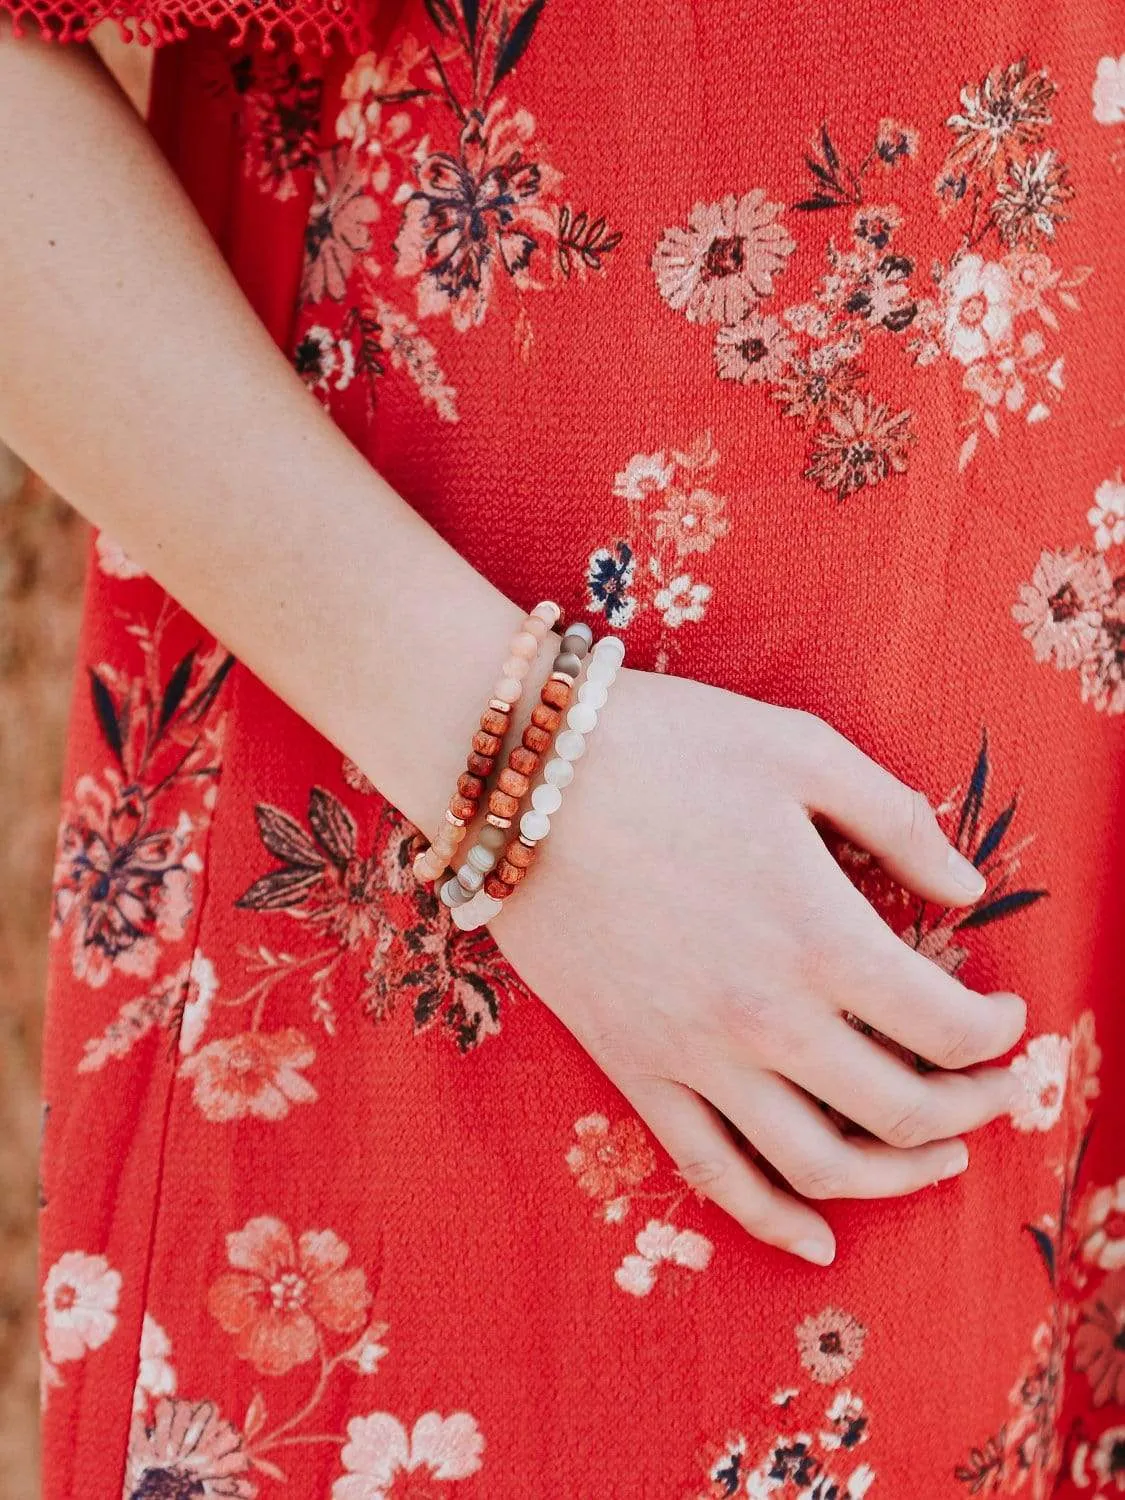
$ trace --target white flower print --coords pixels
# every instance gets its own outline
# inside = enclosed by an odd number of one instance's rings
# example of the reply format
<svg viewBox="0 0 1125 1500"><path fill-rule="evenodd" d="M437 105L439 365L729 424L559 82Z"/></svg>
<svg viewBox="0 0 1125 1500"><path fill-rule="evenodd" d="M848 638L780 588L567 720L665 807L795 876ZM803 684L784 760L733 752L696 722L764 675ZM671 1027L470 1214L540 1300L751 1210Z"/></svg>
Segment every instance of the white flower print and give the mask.
<svg viewBox="0 0 1125 1500"><path fill-rule="evenodd" d="M1106 56L1099 59L1092 91L1093 99L1093 117L1097 123L1110 126L1125 123L1125 54L1118 58Z"/></svg>
<svg viewBox="0 0 1125 1500"><path fill-rule="evenodd" d="M347 1473L333 1483L332 1500L386 1500L400 1489L397 1476L424 1468L428 1473L418 1477L446 1482L468 1477L480 1469L484 1440L472 1415L460 1411L445 1417L431 1411L418 1418L409 1434L400 1421L390 1413L378 1412L350 1419L347 1429L348 1438L340 1454Z"/></svg>
<svg viewBox="0 0 1125 1500"><path fill-rule="evenodd" d="M45 1279L42 1296L45 1324L45 1343L50 1360L55 1364L81 1359L89 1352L103 1346L116 1328L116 1313L122 1281L120 1273L113 1269L104 1256L71 1251L63 1254L50 1269Z"/></svg>
<svg viewBox="0 0 1125 1500"><path fill-rule="evenodd" d="M1070 1039L1052 1033L1031 1038L1023 1052L1013 1059L1010 1066L1012 1074L1023 1086L1026 1097L1011 1108L1011 1122L1015 1128L1024 1132L1049 1130L1059 1121L1065 1097L1071 1050Z"/></svg>
<svg viewBox="0 0 1125 1500"><path fill-rule="evenodd" d="M177 1382L175 1370L170 1361L172 1343L164 1330L147 1311L143 1317L137 1378L134 1392L133 1407L134 1414L142 1415L151 1399L175 1395Z"/></svg>
<svg viewBox="0 0 1125 1500"><path fill-rule="evenodd" d="M683 574L674 578L654 595L653 604L662 617L664 624L672 628L677 628L686 622L698 622L704 618L706 604L710 600L712 592L711 586L703 583L694 583L689 575Z"/></svg>
<svg viewBox="0 0 1125 1500"><path fill-rule="evenodd" d="M615 1273L615 1281L620 1288L636 1296L646 1295L654 1286L659 1266L666 1262L697 1271L706 1270L715 1247L706 1237L694 1231L679 1229L674 1224L652 1219L636 1234L636 1253L626 1255Z"/></svg>
<svg viewBox="0 0 1125 1500"><path fill-rule="evenodd" d="M182 1055L190 1054L198 1045L205 1031L213 999L218 987L218 982L213 963L197 950L193 955L188 972L186 996L183 1005L179 1037L179 1050Z"/></svg>
<svg viewBox="0 0 1125 1500"><path fill-rule="evenodd" d="M979 254L966 254L953 265L945 285L944 335L947 351L959 362L970 365L986 357L1010 337L1012 322L1012 288L1007 269L998 262L987 262Z"/></svg>
<svg viewBox="0 0 1125 1500"><path fill-rule="evenodd" d="M1125 1268L1125 1175L1112 1186L1105 1186L1094 1191L1086 1205L1081 1252L1084 1259L1106 1271L1114 1271Z"/></svg>
<svg viewBox="0 0 1125 1500"><path fill-rule="evenodd" d="M1031 644L1037 661L1051 661L1060 670L1076 669L1089 659L1102 631L1103 611L1112 598L1112 578L1103 556L1081 548L1065 552L1043 551L1029 582L1021 585L1019 601L1012 607L1012 616L1023 628L1023 635Z"/></svg>
<svg viewBox="0 0 1125 1500"><path fill-rule="evenodd" d="M637 453L630 458L626 467L615 476L613 492L616 496L632 501L641 501L654 491L666 489L671 481L675 467L674 463L666 463L664 452L652 454Z"/></svg>
<svg viewBox="0 0 1125 1500"><path fill-rule="evenodd" d="M1094 503L1086 517L1094 530L1095 545L1101 552L1125 542L1125 484L1120 469L1115 476L1100 483L1095 492Z"/></svg>
<svg viewBox="0 0 1125 1500"><path fill-rule="evenodd" d="M129 558L119 543L102 531L96 537L95 546L99 570L105 575L121 580L139 579L147 576L144 570Z"/></svg>

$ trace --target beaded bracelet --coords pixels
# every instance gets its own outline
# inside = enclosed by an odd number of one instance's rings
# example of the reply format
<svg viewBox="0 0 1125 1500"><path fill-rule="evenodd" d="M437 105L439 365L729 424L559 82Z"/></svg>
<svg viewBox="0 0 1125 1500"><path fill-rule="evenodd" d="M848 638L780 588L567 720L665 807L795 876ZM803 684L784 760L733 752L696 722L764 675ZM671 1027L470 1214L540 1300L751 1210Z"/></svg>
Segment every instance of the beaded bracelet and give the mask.
<svg viewBox="0 0 1125 1500"><path fill-rule="evenodd" d="M567 711L566 726L555 737L552 756L544 766L543 781L533 790L531 808L522 814L518 837L510 839L494 871L468 900L449 891L450 881L442 889L442 900L451 905L453 922L463 930L472 930L493 920L500 912L504 902L524 878L535 857L538 846L550 834L550 815L561 806L564 790L574 778L574 764L585 752L587 736L593 731L625 655L625 647L618 637L605 637L594 648L584 681L578 690L578 702ZM492 837L484 845L483 836L468 857L475 871L486 854L495 862L498 845ZM460 885L460 872L452 884ZM474 861L478 848L484 851Z"/></svg>
<svg viewBox="0 0 1125 1500"><path fill-rule="evenodd" d="M551 600L538 603L524 620L509 644L508 655L473 738L465 772L460 776L435 839L417 854L413 862L413 873L420 882L429 883L439 879L453 859L478 811L478 804L510 726L512 708L521 696L523 682L547 635L561 617L561 608Z"/></svg>

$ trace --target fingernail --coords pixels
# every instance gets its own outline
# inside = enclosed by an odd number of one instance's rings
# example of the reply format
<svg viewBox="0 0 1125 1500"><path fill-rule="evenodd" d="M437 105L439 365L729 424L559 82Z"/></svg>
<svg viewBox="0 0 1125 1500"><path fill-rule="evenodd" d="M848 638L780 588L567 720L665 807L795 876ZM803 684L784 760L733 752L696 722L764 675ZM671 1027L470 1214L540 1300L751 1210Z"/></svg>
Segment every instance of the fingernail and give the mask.
<svg viewBox="0 0 1125 1500"><path fill-rule="evenodd" d="M826 1266L834 1261L836 1248L834 1241L815 1238L808 1238L796 1242L792 1247L795 1254L817 1265Z"/></svg>
<svg viewBox="0 0 1125 1500"><path fill-rule="evenodd" d="M955 848L950 847L948 853L948 867L950 875L957 884L963 888L972 901L976 901L984 892L987 885L986 879L976 867Z"/></svg>
<svg viewBox="0 0 1125 1500"><path fill-rule="evenodd" d="M935 1180L942 1181L962 1174L967 1168L969 1161L969 1154L967 1146L963 1143L959 1143L951 1152Z"/></svg>

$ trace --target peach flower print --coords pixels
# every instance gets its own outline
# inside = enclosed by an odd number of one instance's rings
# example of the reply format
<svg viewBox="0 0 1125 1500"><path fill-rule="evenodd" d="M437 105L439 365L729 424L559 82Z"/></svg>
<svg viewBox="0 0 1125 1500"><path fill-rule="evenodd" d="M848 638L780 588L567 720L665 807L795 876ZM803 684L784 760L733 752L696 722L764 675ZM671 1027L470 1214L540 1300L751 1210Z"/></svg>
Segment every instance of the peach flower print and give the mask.
<svg viewBox="0 0 1125 1500"><path fill-rule="evenodd" d="M1074 1366L1086 1375L1090 1383L1094 1406L1110 1404L1125 1405L1125 1272L1118 1271L1107 1276L1099 1289L1083 1306L1080 1324L1074 1336Z"/></svg>
<svg viewBox="0 0 1125 1500"><path fill-rule="evenodd" d="M295 1242L289 1228L277 1218L266 1216L251 1219L243 1229L227 1234L227 1251L232 1270L219 1276L209 1289L206 1305L224 1330L234 1337L235 1352L264 1374L278 1376L317 1356L321 1327L340 1334L354 1333L363 1327L371 1298L362 1267L346 1265L350 1247L330 1230L304 1231Z"/></svg>
<svg viewBox="0 0 1125 1500"><path fill-rule="evenodd" d="M71 1251L62 1254L46 1274L42 1295L47 1353L54 1364L81 1359L90 1351L101 1347L113 1333L117 1321L116 1314L122 1281L120 1273L112 1268L104 1256Z"/></svg>
<svg viewBox="0 0 1125 1500"><path fill-rule="evenodd" d="M437 1500L437 1482L465 1479L480 1470L484 1439L470 1413L456 1412L446 1417L430 1411L416 1419L411 1433L390 1413L378 1412L350 1419L347 1429L348 1439L340 1454L347 1473L335 1480L331 1500L419 1500Z"/></svg>
<svg viewBox="0 0 1125 1500"><path fill-rule="evenodd" d="M232 1424L223 1420L213 1402L163 1399L157 1402L151 1424L136 1416L131 1429L122 1500L154 1500L158 1497L189 1497L193 1500L254 1500L259 1488L247 1476L251 1464L240 1433Z"/></svg>
<svg viewBox="0 0 1125 1500"><path fill-rule="evenodd" d="M706 1237L696 1231L679 1229L673 1224L651 1219L635 1237L636 1253L627 1254L615 1273L616 1284L623 1290L637 1296L647 1295L654 1287L660 1264L668 1263L697 1271L704 1271L710 1263L714 1247Z"/></svg>
<svg viewBox="0 0 1125 1500"><path fill-rule="evenodd" d="M684 312L689 321L734 324L742 320L756 302L772 293L775 277L780 275L797 245L779 221L784 205L767 201L765 191L759 188L739 197L729 194L717 203L696 203L688 216L688 228L668 228L653 253L651 265L661 297L675 310Z"/></svg>
<svg viewBox="0 0 1125 1500"><path fill-rule="evenodd" d="M660 498L660 508L653 512L652 518L656 523L654 534L657 543L672 541L678 558L694 552L707 552L716 540L726 535L729 529L729 522L724 513L726 500L703 488L684 490L669 487Z"/></svg>
<svg viewBox="0 0 1125 1500"><path fill-rule="evenodd" d="M1011 1073L1023 1085L1025 1097L1011 1109L1011 1120L1016 1129L1027 1132L1050 1130L1060 1119L1064 1102L1070 1061L1071 1041L1061 1036L1049 1034L1032 1037L1024 1051L1011 1061Z"/></svg>
<svg viewBox="0 0 1125 1500"><path fill-rule="evenodd" d="M1086 1202L1081 1251L1084 1259L1108 1271L1125 1270L1125 1177L1120 1177L1113 1186L1105 1186L1094 1191Z"/></svg>
<svg viewBox="0 0 1125 1500"><path fill-rule="evenodd" d="M816 1316L811 1316L795 1327L795 1333L801 1362L818 1383L831 1384L843 1379L851 1372L862 1355L867 1331L854 1317L843 1311L829 1307Z"/></svg>
<svg viewBox="0 0 1125 1500"><path fill-rule="evenodd" d="M315 1062L316 1050L303 1033L293 1028L274 1033L249 1032L215 1040L183 1060L179 1071L193 1082L193 1100L206 1119L220 1123L251 1116L275 1122L287 1116L292 1104L315 1102L318 1096L314 1087L300 1071Z"/></svg>
<svg viewBox="0 0 1125 1500"><path fill-rule="evenodd" d="M592 1114L576 1121L574 1128L577 1140L567 1152L566 1161L580 1188L591 1196L607 1200L617 1197L622 1190L636 1187L655 1169L656 1159L644 1127L636 1117L626 1117L612 1124L604 1115Z"/></svg>

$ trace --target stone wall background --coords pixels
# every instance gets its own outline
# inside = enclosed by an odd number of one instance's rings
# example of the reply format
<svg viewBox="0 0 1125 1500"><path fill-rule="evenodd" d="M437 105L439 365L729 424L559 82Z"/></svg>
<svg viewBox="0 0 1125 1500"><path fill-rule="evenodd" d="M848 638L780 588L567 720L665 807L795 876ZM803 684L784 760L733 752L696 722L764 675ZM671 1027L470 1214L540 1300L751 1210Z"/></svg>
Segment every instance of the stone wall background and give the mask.
<svg viewBox="0 0 1125 1500"><path fill-rule="evenodd" d="M0 446L0 990L0 1495L6 1500L33 1500L38 1493L38 1298L36 1260L36 1188L39 1123L39 1070L50 880L88 532L85 522ZM151 53L123 43L115 27L106 27L94 43L138 108L144 109Z"/></svg>

